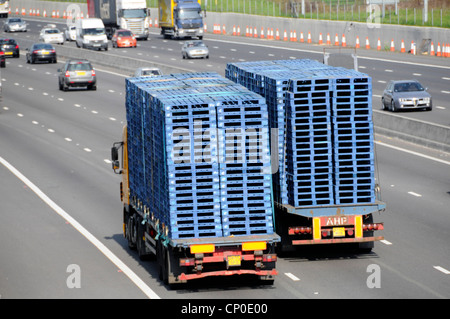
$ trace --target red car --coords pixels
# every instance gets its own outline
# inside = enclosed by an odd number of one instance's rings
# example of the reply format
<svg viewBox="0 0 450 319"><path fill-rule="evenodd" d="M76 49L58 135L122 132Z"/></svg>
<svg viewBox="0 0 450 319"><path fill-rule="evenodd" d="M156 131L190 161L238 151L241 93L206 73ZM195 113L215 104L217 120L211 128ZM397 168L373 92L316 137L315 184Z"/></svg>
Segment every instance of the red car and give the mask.
<svg viewBox="0 0 450 319"><path fill-rule="evenodd" d="M116 30L111 40L112 40L112 46L115 47L136 47L137 43L137 41L133 33L129 30L119 29L120 30Z"/></svg>

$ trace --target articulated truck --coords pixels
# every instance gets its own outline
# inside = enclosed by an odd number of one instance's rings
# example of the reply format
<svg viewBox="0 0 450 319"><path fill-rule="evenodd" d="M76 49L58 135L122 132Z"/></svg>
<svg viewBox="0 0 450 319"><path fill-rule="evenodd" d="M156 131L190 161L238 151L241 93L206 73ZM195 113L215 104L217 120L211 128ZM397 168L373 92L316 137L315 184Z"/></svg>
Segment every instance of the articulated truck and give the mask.
<svg viewBox="0 0 450 319"><path fill-rule="evenodd" d="M375 231L384 229L383 223L373 221L376 215L384 211L386 204L379 199L380 191L375 179L375 159L372 114L372 82L369 76L352 69L325 65L314 60L300 59L294 60L264 61L229 63L226 69L226 77L265 97L268 106L270 127L276 131L271 136L271 152L279 158L272 161L276 232L281 238L278 252L291 251L298 245L331 244L345 243L357 246L361 251L368 252L373 248L375 241L382 240L383 236L375 236Z"/></svg>
<svg viewBox="0 0 450 319"><path fill-rule="evenodd" d="M202 40L204 31L203 28L204 27L200 0L158 0L159 10L159 23L161 30L161 34L166 38L174 38L197 37Z"/></svg>
<svg viewBox="0 0 450 319"><path fill-rule="evenodd" d="M272 199L269 147L262 141L268 141L268 129L267 106L260 96L233 82L214 73L188 73L126 79L126 109L127 123L123 130L123 140L114 144L111 151L112 163L115 172L121 174L120 195L123 206L123 231L129 247L136 250L141 260L156 255L160 279L170 285L212 276L251 275L271 285L277 275L275 245L281 239L274 231L274 208Z"/></svg>
<svg viewBox="0 0 450 319"><path fill-rule="evenodd" d="M105 26L108 37L110 40L116 29L126 29L132 31L136 38L147 40L149 36L149 31L150 11L147 7L146 0L89 0L87 1L89 17L101 18Z"/></svg>

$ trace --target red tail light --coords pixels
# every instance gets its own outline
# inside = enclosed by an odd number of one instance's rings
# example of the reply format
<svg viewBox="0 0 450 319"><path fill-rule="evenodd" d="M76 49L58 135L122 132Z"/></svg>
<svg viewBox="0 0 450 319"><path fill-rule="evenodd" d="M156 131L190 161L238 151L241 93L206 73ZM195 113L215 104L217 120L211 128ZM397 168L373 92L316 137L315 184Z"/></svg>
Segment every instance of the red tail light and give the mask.
<svg viewBox="0 0 450 319"><path fill-rule="evenodd" d="M66 77L70 77L70 75L69 71L66 71L65 76Z"/></svg>
<svg viewBox="0 0 450 319"><path fill-rule="evenodd" d="M19 46L17 44L15 48L18 49L19 49Z"/></svg>
<svg viewBox="0 0 450 319"><path fill-rule="evenodd" d="M90 72L92 72L92 76L95 76L96 74L94 69Z"/></svg>
<svg viewBox="0 0 450 319"><path fill-rule="evenodd" d="M37 54L39 51L40 50L35 50L31 53Z"/></svg>

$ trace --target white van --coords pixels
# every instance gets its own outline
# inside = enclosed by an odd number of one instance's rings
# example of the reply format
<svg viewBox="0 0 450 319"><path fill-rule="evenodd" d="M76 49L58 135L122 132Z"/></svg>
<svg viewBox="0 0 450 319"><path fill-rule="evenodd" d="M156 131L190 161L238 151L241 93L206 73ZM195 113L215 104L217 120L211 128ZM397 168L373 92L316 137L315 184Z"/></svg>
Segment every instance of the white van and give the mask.
<svg viewBox="0 0 450 319"><path fill-rule="evenodd" d="M97 49L101 49L108 50L108 41L105 30L105 27L102 20L98 18L89 18L87 19L78 19L76 22L76 43L77 47Z"/></svg>

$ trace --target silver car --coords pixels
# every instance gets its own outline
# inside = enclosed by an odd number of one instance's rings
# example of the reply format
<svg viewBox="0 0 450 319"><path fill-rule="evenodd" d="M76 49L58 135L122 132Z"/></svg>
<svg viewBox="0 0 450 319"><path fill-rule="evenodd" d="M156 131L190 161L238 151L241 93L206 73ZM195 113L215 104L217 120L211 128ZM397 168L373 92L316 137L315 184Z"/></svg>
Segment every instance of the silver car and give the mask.
<svg viewBox="0 0 450 319"><path fill-rule="evenodd" d="M182 55L183 59L188 58L209 58L209 50L207 46L205 45L203 41L199 40L194 40L192 41L187 41L183 44L182 51Z"/></svg>
<svg viewBox="0 0 450 319"><path fill-rule="evenodd" d="M7 18L4 24L4 31L7 32L16 32L18 31L23 32L27 32L27 23L19 17L20 18L14 18L16 17L12 18Z"/></svg>
<svg viewBox="0 0 450 319"><path fill-rule="evenodd" d="M62 69L58 69L59 74L58 77L58 84L60 90L67 91L71 87L87 87L88 90L96 90L97 86L96 78L96 74L94 69L91 64L88 60L68 60Z"/></svg>
<svg viewBox="0 0 450 319"><path fill-rule="evenodd" d="M411 109L421 109L432 110L432 100L431 96L423 86L417 80L404 80L400 81L390 81L383 93L382 99L382 109L385 110L395 111Z"/></svg>

